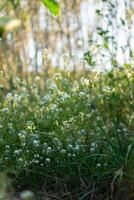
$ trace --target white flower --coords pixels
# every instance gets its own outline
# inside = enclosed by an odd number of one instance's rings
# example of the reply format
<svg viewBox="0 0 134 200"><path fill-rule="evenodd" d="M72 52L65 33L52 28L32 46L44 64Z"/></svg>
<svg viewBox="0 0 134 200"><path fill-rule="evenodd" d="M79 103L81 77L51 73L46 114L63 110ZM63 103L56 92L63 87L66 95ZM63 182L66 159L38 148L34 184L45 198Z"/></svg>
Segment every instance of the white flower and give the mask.
<svg viewBox="0 0 134 200"><path fill-rule="evenodd" d="M52 106L51 104L50 111L53 113L58 111L58 106L56 104L53 104Z"/></svg>
<svg viewBox="0 0 134 200"><path fill-rule="evenodd" d="M51 83L49 87L50 90L56 90L57 88L57 87L55 83Z"/></svg>
<svg viewBox="0 0 134 200"><path fill-rule="evenodd" d="M57 80L61 80L62 79L62 75L59 73L55 73L54 77L56 81Z"/></svg>
<svg viewBox="0 0 134 200"><path fill-rule="evenodd" d="M54 141L57 142L60 140L56 137L54 137Z"/></svg>
<svg viewBox="0 0 134 200"><path fill-rule="evenodd" d="M40 79L39 75L38 77L37 75L34 79L35 82L38 82Z"/></svg>
<svg viewBox="0 0 134 200"><path fill-rule="evenodd" d="M68 146L69 149L73 149L73 147L70 143Z"/></svg>
<svg viewBox="0 0 134 200"><path fill-rule="evenodd" d="M63 153L66 153L66 151L67 150L63 149L62 148L61 153L65 154Z"/></svg>
<svg viewBox="0 0 134 200"><path fill-rule="evenodd" d="M14 153L15 155L19 155L21 151L22 150L15 150Z"/></svg>
<svg viewBox="0 0 134 200"><path fill-rule="evenodd" d="M39 160L35 160L35 162L33 163L38 164L39 162Z"/></svg>
<svg viewBox="0 0 134 200"><path fill-rule="evenodd" d="M79 92L79 96L81 97L85 96L85 93L83 92Z"/></svg>
<svg viewBox="0 0 134 200"><path fill-rule="evenodd" d="M65 92L59 92L60 97L62 101L64 101L69 98L70 98L70 95Z"/></svg>
<svg viewBox="0 0 134 200"><path fill-rule="evenodd" d="M21 164L22 160L23 162L22 158L18 158L18 160Z"/></svg>
<svg viewBox="0 0 134 200"><path fill-rule="evenodd" d="M20 194L20 199L23 200L32 200L34 195L33 194L31 191L25 191L21 193Z"/></svg>
<svg viewBox="0 0 134 200"><path fill-rule="evenodd" d="M11 94L10 92L6 95L6 99L9 101L11 101L13 98L12 92Z"/></svg>
<svg viewBox="0 0 134 200"><path fill-rule="evenodd" d="M81 84L84 86L88 86L89 84L89 80L83 77L80 79Z"/></svg>
<svg viewBox="0 0 134 200"><path fill-rule="evenodd" d="M97 163L97 167L100 168L101 166L101 164L99 163Z"/></svg>
<svg viewBox="0 0 134 200"><path fill-rule="evenodd" d="M33 145L36 147L40 146L39 145L39 141L37 140L33 140Z"/></svg>
<svg viewBox="0 0 134 200"><path fill-rule="evenodd" d="M49 146L47 149L47 154L50 154L52 150L51 146L50 148Z"/></svg>
<svg viewBox="0 0 134 200"><path fill-rule="evenodd" d="M2 112L7 113L9 112L9 109L8 108L4 108L3 107Z"/></svg>
<svg viewBox="0 0 134 200"><path fill-rule="evenodd" d="M21 101L21 96L20 96L16 94L15 94L13 98L15 100L13 101L17 103Z"/></svg>
<svg viewBox="0 0 134 200"><path fill-rule="evenodd" d="M46 144L45 142L43 145L43 148L47 148L48 146L47 142Z"/></svg>
<svg viewBox="0 0 134 200"><path fill-rule="evenodd" d="M80 147L79 145L76 145L75 148L76 151L79 151Z"/></svg>
<svg viewBox="0 0 134 200"><path fill-rule="evenodd" d="M51 162L50 158L46 158L45 161L46 163L50 163Z"/></svg>
<svg viewBox="0 0 134 200"><path fill-rule="evenodd" d="M45 95L42 99L43 102L46 103L50 101L51 97L50 95Z"/></svg>
<svg viewBox="0 0 134 200"><path fill-rule="evenodd" d="M25 140L25 135L24 135L21 133L18 134L18 135L21 140Z"/></svg>

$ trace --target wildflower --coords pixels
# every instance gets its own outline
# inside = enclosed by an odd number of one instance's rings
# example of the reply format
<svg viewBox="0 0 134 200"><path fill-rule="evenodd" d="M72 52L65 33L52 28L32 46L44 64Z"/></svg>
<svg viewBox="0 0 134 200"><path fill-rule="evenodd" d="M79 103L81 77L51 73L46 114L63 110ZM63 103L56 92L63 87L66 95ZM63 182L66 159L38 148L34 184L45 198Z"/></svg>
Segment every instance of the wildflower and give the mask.
<svg viewBox="0 0 134 200"><path fill-rule="evenodd" d="M50 148L49 146L47 149L47 154L50 154L52 150L51 146Z"/></svg>
<svg viewBox="0 0 134 200"><path fill-rule="evenodd" d="M34 163L37 164L39 163L39 160L35 160Z"/></svg>
<svg viewBox="0 0 134 200"><path fill-rule="evenodd" d="M23 200L32 200L34 196L32 192L30 191L25 191L21 193L20 194L20 199Z"/></svg>
<svg viewBox="0 0 134 200"><path fill-rule="evenodd" d="M21 133L18 134L18 135L21 140L25 140L25 135L24 135Z"/></svg>
<svg viewBox="0 0 134 200"><path fill-rule="evenodd" d="M56 81L57 80L61 80L62 78L61 74L59 73L55 73L54 77Z"/></svg>
<svg viewBox="0 0 134 200"><path fill-rule="evenodd" d="M66 99L70 98L70 95L65 92L59 92L60 97L61 101L65 101Z"/></svg>
<svg viewBox="0 0 134 200"><path fill-rule="evenodd" d="M73 149L73 147L70 143L68 146L69 149Z"/></svg>
<svg viewBox="0 0 134 200"><path fill-rule="evenodd" d="M79 151L80 147L79 145L76 145L74 149L77 151Z"/></svg>
<svg viewBox="0 0 134 200"><path fill-rule="evenodd" d="M42 104L44 102L45 103L49 102L51 98L51 96L49 95L45 95L42 99Z"/></svg>
<svg viewBox="0 0 134 200"><path fill-rule="evenodd" d="M65 154L67 152L65 151L67 150L63 149L62 148L61 153Z"/></svg>
<svg viewBox="0 0 134 200"><path fill-rule="evenodd" d="M54 141L57 142L59 142L59 139L56 137L54 137Z"/></svg>
<svg viewBox="0 0 134 200"><path fill-rule="evenodd" d="M33 145L36 147L40 146L39 145L39 141L37 140L33 140Z"/></svg>
<svg viewBox="0 0 134 200"><path fill-rule="evenodd" d="M15 155L19 155L21 151L22 150L15 150L14 153Z"/></svg>
<svg viewBox="0 0 134 200"><path fill-rule="evenodd" d="M39 75L38 77L37 75L34 79L35 82L38 82L40 79Z"/></svg>
<svg viewBox="0 0 134 200"><path fill-rule="evenodd" d="M47 142L46 144L45 142L43 145L43 148L47 148L48 146Z"/></svg>
<svg viewBox="0 0 134 200"><path fill-rule="evenodd" d="M99 163L97 163L97 167L100 168L101 166L101 164Z"/></svg>
<svg viewBox="0 0 134 200"><path fill-rule="evenodd" d="M84 97L85 95L85 93L83 92L79 92L79 94L77 94L81 97Z"/></svg>
<svg viewBox="0 0 134 200"><path fill-rule="evenodd" d="M7 125L9 129L12 129L13 128L13 124L12 123L8 123Z"/></svg>
<svg viewBox="0 0 134 200"><path fill-rule="evenodd" d="M51 162L50 158L46 158L45 161L45 162L49 164Z"/></svg>
<svg viewBox="0 0 134 200"><path fill-rule="evenodd" d="M9 111L9 109L7 108L3 108L2 111L4 113L8 113Z"/></svg>
<svg viewBox="0 0 134 200"><path fill-rule="evenodd" d="M51 83L49 87L50 90L56 90L57 88L57 87L55 83Z"/></svg>
<svg viewBox="0 0 134 200"><path fill-rule="evenodd" d="M31 121L27 121L27 129L31 130L35 129L34 124L35 123Z"/></svg>
<svg viewBox="0 0 134 200"><path fill-rule="evenodd" d="M80 79L81 84L84 86L88 86L89 84L89 80L83 77Z"/></svg>
<svg viewBox="0 0 134 200"><path fill-rule="evenodd" d="M21 96L20 96L16 94L15 94L13 98L15 100L13 101L17 103L21 101Z"/></svg>
<svg viewBox="0 0 134 200"><path fill-rule="evenodd" d="M13 97L11 92L10 92L6 95L6 99L10 101L11 101Z"/></svg>
<svg viewBox="0 0 134 200"><path fill-rule="evenodd" d="M51 104L50 111L53 113L58 111L58 106L56 104L53 104L52 106Z"/></svg>
<svg viewBox="0 0 134 200"><path fill-rule="evenodd" d="M21 164L22 160L23 162L22 158L18 158L18 160Z"/></svg>

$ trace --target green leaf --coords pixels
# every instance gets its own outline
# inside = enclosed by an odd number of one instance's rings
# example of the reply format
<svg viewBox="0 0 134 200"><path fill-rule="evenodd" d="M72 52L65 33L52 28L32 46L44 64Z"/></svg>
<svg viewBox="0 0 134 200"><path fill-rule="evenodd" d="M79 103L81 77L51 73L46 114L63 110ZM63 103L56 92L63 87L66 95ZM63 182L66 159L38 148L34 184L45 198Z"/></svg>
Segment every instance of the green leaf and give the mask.
<svg viewBox="0 0 134 200"><path fill-rule="evenodd" d="M0 18L0 34L3 34L5 32L13 31L13 29L19 26L20 26L20 20L12 18L13 17L7 16L3 16L1 17Z"/></svg>
<svg viewBox="0 0 134 200"><path fill-rule="evenodd" d="M45 6L46 7L47 7L52 14L56 16L59 16L60 14L60 7L58 3L54 0L41 0L42 2Z"/></svg>

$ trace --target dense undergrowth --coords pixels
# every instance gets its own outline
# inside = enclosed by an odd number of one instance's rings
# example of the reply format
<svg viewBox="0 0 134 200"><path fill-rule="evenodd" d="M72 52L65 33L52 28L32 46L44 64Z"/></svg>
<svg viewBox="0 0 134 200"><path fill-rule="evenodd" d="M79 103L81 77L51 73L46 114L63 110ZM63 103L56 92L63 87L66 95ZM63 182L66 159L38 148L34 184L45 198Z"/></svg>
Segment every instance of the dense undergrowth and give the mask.
<svg viewBox="0 0 134 200"><path fill-rule="evenodd" d="M32 190L39 197L47 195L52 199L65 199L84 200L88 199L99 200L103 199L107 200L111 199L116 200L125 200L134 198L134 101L134 73L133 69L114 69L106 73L90 72L76 77L70 73L56 73L47 81L47 85L45 91L40 90L38 85L40 77L36 77L32 85L28 85L17 78L13 79L14 89L5 94L1 91L0 102L0 170L8 175L17 191L28 189Z"/></svg>

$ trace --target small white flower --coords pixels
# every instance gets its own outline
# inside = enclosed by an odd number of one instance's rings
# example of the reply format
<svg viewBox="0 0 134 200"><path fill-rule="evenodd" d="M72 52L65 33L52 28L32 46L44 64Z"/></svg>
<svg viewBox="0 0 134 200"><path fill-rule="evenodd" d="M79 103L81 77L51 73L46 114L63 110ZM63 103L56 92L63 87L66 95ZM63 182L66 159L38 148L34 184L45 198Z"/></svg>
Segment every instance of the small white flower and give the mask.
<svg viewBox="0 0 134 200"><path fill-rule="evenodd" d="M15 155L19 155L20 154L20 150L15 150L14 153Z"/></svg>
<svg viewBox="0 0 134 200"><path fill-rule="evenodd" d="M80 147L79 145L76 145L74 149L77 151L79 151Z"/></svg>
<svg viewBox="0 0 134 200"><path fill-rule="evenodd" d="M101 166L101 164L99 163L97 163L97 167L100 168Z"/></svg>
<svg viewBox="0 0 134 200"><path fill-rule="evenodd" d="M34 195L33 194L31 191L25 191L21 193L20 194L20 199L23 200L32 200Z"/></svg>
<svg viewBox="0 0 134 200"><path fill-rule="evenodd" d="M54 137L54 141L57 142L60 140L56 137Z"/></svg>
<svg viewBox="0 0 134 200"><path fill-rule="evenodd" d="M9 109L8 108L4 108L3 107L2 112L7 113L9 112Z"/></svg>
<svg viewBox="0 0 134 200"><path fill-rule="evenodd" d="M83 92L79 92L79 96L81 97L85 96L85 93Z"/></svg>
<svg viewBox="0 0 134 200"><path fill-rule="evenodd" d="M39 141L37 140L33 140L33 145L36 147L40 146L39 145Z"/></svg>
<svg viewBox="0 0 134 200"><path fill-rule="evenodd" d="M38 164L39 162L39 160L35 160L35 162L33 163Z"/></svg>
<svg viewBox="0 0 134 200"><path fill-rule="evenodd" d="M22 135L20 132L18 135L21 140L25 140L25 135Z"/></svg>
<svg viewBox="0 0 134 200"><path fill-rule="evenodd" d="M38 77L37 75L34 79L35 82L38 82L40 79L39 75Z"/></svg>
<svg viewBox="0 0 134 200"><path fill-rule="evenodd" d="M50 148L49 146L47 149L47 154L50 154L52 150L51 146Z"/></svg>
<svg viewBox="0 0 134 200"><path fill-rule="evenodd" d="M68 146L69 149L73 149L73 147L70 143Z"/></svg>
<svg viewBox="0 0 134 200"><path fill-rule="evenodd" d="M17 160L21 163L23 161L22 158L20 158Z"/></svg>
<svg viewBox="0 0 134 200"><path fill-rule="evenodd" d="M66 151L67 150L63 149L62 148L61 153L65 154L63 153L66 153Z"/></svg>
<svg viewBox="0 0 134 200"><path fill-rule="evenodd" d="M48 146L47 142L46 144L45 142L43 145L43 148L47 148Z"/></svg>
<svg viewBox="0 0 134 200"><path fill-rule="evenodd" d="M77 156L73 153L72 156L75 157Z"/></svg>
<svg viewBox="0 0 134 200"><path fill-rule="evenodd" d="M46 158L45 161L46 163L50 163L51 162L50 158Z"/></svg>
<svg viewBox="0 0 134 200"><path fill-rule="evenodd" d="M55 73L54 77L56 81L57 80L61 80L62 79L62 75L59 73Z"/></svg>

